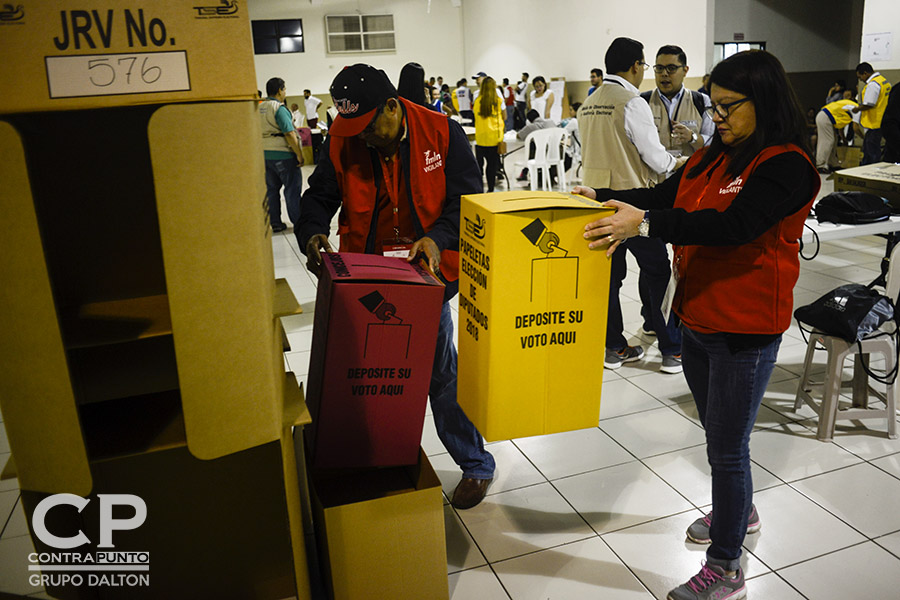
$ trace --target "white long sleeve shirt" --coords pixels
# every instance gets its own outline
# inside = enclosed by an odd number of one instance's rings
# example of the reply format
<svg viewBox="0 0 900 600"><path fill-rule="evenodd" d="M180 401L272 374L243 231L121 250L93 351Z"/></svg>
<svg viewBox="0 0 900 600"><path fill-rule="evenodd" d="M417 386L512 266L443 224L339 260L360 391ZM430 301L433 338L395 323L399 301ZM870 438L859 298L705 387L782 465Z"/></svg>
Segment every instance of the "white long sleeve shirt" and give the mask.
<svg viewBox="0 0 900 600"><path fill-rule="evenodd" d="M658 95L669 113L670 120L674 121L676 112L687 89L682 85L681 89L671 100L661 93ZM703 139L705 145L708 145L715 132L715 126L711 118L707 112L703 111L701 114L700 134ZM711 102L708 96L703 94L705 106L711 108ZM694 101L690 96L690 92L687 92L689 97L684 101Z"/></svg>
<svg viewBox="0 0 900 600"><path fill-rule="evenodd" d="M625 131L628 138L635 146L643 162L652 170L657 173L664 174L675 169L676 160L659 141L659 136L650 107L646 101L640 97L638 88L626 80L615 75L607 75L604 79L603 85L621 85L626 89L634 93L635 97L628 101L625 107Z"/></svg>

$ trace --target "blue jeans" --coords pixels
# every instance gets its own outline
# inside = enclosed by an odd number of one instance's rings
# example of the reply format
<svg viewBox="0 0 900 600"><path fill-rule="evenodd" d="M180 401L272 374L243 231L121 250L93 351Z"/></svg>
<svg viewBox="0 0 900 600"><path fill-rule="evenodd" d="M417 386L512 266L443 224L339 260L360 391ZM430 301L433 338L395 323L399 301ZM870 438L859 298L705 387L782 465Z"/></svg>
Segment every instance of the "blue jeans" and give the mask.
<svg viewBox="0 0 900 600"><path fill-rule="evenodd" d="M275 160L265 160L265 177L267 190L266 195L268 205L270 224L275 225L282 224L281 211L281 188L284 187L284 195L287 208L288 216L292 224L296 224L299 219L300 196L302 189L302 174L296 158Z"/></svg>
<svg viewBox="0 0 900 600"><path fill-rule="evenodd" d="M477 479L491 479L494 474L495 464L493 456L484 449L483 438L457 402L457 353L453 338L453 325L448 302L444 302L441 315L432 375L429 392L433 416L438 436L453 459L463 472L463 477Z"/></svg>
<svg viewBox="0 0 900 600"><path fill-rule="evenodd" d="M882 132L880 128L878 129L871 129L867 130L864 136L862 148L862 158L859 165L865 165L880 162L882 158L881 141L882 143Z"/></svg>
<svg viewBox="0 0 900 600"><path fill-rule="evenodd" d="M727 347L725 333L705 334L684 327L682 351L684 375L695 400L701 422L706 430L708 460L712 471L712 494L713 514L710 529L712 543L707 552L707 561L728 570L736 570L739 566L753 495L749 441L763 395L774 367L782 336L765 346L732 352Z"/></svg>
<svg viewBox="0 0 900 600"><path fill-rule="evenodd" d="M655 238L632 237L625 242L612 255L606 339L606 349L619 351L626 347L627 341L623 334L623 322L619 291L627 273L625 250L631 251L637 261L640 269L639 280L639 291L642 302L642 313L646 322L656 333L660 352L664 355L673 355L681 352L682 337L675 312L670 313L668 321L664 320L661 311L661 306L670 277L671 269L664 241Z"/></svg>

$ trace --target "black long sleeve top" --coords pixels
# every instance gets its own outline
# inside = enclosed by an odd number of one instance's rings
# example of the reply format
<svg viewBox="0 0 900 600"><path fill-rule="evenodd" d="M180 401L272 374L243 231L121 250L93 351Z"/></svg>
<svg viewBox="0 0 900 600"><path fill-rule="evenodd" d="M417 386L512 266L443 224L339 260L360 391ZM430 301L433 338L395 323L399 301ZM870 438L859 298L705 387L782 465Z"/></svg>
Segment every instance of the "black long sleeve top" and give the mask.
<svg viewBox="0 0 900 600"><path fill-rule="evenodd" d="M804 156L797 152L786 152L775 156L761 163L747 180L727 210L704 209L691 211L673 207L681 179L686 176L684 166L656 187L617 191L609 189L596 189L598 201L615 199L649 211L650 235L678 245L728 246L745 244L757 238L785 217L798 211L806 205L815 187L817 175ZM712 169L724 168L720 164Z"/></svg>

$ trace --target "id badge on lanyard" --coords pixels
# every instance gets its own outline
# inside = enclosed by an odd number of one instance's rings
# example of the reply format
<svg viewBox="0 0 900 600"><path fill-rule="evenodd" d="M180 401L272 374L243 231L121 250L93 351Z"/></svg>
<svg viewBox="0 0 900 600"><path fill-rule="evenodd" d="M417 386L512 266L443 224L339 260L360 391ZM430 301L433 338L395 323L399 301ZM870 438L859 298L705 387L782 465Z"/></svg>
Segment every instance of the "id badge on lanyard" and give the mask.
<svg viewBox="0 0 900 600"><path fill-rule="evenodd" d="M389 193L391 201L394 237L382 241L382 252L383 256L405 259L409 257L413 242L410 238L400 237L399 230L399 216L398 212L399 200L399 181L400 177L399 168L399 164L396 158L391 161L392 167L392 179Z"/></svg>

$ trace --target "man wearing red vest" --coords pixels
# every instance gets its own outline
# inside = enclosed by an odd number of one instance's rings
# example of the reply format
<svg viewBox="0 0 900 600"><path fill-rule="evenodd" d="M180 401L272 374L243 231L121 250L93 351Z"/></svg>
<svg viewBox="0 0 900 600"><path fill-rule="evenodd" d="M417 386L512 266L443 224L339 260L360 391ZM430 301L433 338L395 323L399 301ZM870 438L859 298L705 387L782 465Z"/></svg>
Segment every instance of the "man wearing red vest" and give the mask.
<svg viewBox="0 0 900 600"><path fill-rule="evenodd" d="M317 275L321 264L320 251L332 251L328 239L331 220L339 208L340 252L408 254L408 261L422 254L447 283L429 394L437 433L445 447L464 473L450 503L461 510L477 505L484 497L493 478L495 464L492 455L484 449L482 436L457 403L457 357L448 300L458 291L458 243L461 194L482 193L481 175L462 127L444 115L401 99L384 72L363 63L344 68L333 81L330 91L339 114L329 130L320 158L301 203L299 225L295 230L301 250L305 250L308 268Z"/></svg>

